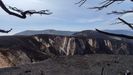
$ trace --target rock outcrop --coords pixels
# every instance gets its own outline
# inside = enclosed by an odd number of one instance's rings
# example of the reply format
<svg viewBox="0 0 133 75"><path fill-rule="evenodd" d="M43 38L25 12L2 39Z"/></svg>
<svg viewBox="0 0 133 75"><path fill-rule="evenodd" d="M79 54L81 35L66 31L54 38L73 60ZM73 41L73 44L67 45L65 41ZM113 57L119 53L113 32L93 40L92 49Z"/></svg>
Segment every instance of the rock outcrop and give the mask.
<svg viewBox="0 0 133 75"><path fill-rule="evenodd" d="M0 67L7 67L20 65L28 63L31 63L44 60L51 57L59 56L64 55L68 56L73 55L77 55L94 54L119 54L132 55L133 53L132 48L133 50L133 44L130 42L126 42L128 41L114 39L108 38L107 39L101 38L90 37L74 36L70 36L44 35L34 35L32 36L1 36L0 39Z"/></svg>

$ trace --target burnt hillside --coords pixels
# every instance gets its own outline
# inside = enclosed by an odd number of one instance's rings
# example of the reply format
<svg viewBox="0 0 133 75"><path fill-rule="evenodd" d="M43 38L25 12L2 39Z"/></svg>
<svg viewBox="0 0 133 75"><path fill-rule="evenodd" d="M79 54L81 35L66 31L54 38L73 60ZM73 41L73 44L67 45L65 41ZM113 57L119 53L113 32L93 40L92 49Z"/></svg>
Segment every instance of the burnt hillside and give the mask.
<svg viewBox="0 0 133 75"><path fill-rule="evenodd" d="M50 58L44 61L42 61L38 63L28 64L15 67L0 69L0 75L132 75L133 73L133 67L132 69L133 63L133 56L117 55L98 54L92 54L94 55L89 54L91 55L79 56L79 55L64 57L65 56Z"/></svg>
<svg viewBox="0 0 133 75"><path fill-rule="evenodd" d="M95 54L117 54L132 55L133 53L132 49L133 45L133 44L122 39L120 40L108 38L107 39L101 38L90 37L78 36L66 36L52 35L48 35L44 34L42 35L24 36L1 36L0 39L0 64L1 62L0 67L7 67L20 65L24 64L29 63L40 61L53 57L58 56L63 56L78 55Z"/></svg>

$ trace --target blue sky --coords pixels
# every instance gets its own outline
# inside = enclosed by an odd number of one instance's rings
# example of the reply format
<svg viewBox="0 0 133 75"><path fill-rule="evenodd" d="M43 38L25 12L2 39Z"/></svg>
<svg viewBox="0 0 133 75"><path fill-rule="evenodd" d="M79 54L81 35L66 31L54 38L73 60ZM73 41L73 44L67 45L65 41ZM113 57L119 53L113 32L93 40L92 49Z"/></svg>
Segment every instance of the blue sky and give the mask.
<svg viewBox="0 0 133 75"><path fill-rule="evenodd" d="M75 31L90 30L94 30L95 28L102 29L130 29L125 25L110 25L118 20L115 19L119 16L113 15L109 15L105 14L112 11L110 10L117 10L115 9L121 10L126 9L132 7L132 4L128 1L117 5L115 4L101 11L99 11L87 9L88 7L97 6L100 0L88 0L88 2L81 7L77 7L79 6L74 4L80 0L3 0L4 3L8 6L8 5L16 7L24 10L31 9L41 10L42 9L49 9L53 14L48 16L46 15L32 15L25 19L21 19L14 16L11 16L6 13L1 9L0 10L0 28L3 29L7 30L11 28L13 28L13 31L8 34L6 34L0 33L0 35L10 35L26 30L38 30L53 29L60 30ZM121 15L122 18L124 18L129 21L132 21L133 14L124 14L126 15Z"/></svg>

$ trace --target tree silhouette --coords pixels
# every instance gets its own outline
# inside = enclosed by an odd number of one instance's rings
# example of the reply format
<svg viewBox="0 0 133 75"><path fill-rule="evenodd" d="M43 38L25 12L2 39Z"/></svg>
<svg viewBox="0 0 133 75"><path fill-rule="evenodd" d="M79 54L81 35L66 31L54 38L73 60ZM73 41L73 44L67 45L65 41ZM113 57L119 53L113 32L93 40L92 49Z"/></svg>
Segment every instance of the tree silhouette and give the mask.
<svg viewBox="0 0 133 75"><path fill-rule="evenodd" d="M101 10L110 6L115 3L122 4L120 3L124 2L128 0L104 0L106 1L102 1L99 6L97 6L89 8L90 9L92 9ZM96 29L96 31L97 31L104 34L114 36L122 37L130 39L133 39L133 36L129 35L131 36L120 34L118 34L106 32ZM133 10L125 10L121 11L113 11L110 13L106 13L110 15L111 14L122 15L130 13L133 13ZM120 22L115 23L118 24L122 23L126 25L132 29L133 31L133 24L128 22L123 19L119 17L118 16L118 20L120 20ZM89 0L81 0L75 4L78 4L79 6L80 7L88 1ZM130 0L130 2L133 2L133 0Z"/></svg>
<svg viewBox="0 0 133 75"><path fill-rule="evenodd" d="M5 12L8 13L9 15L12 15L21 18L21 19L26 19L27 15L40 14L40 15L43 15L44 14L44 15L51 15L52 14L52 12L50 12L49 10L40 10L40 11L36 11L36 10L26 10L25 12L24 10L21 10L15 7L11 7L10 5L9 8L6 7L2 0L0 0L0 6ZM10 30L8 31L5 31L5 30L0 30L0 32L2 32L2 33L8 33L9 32L13 29ZM12 11L9 11L12 10ZM14 12L13 12L14 11Z"/></svg>

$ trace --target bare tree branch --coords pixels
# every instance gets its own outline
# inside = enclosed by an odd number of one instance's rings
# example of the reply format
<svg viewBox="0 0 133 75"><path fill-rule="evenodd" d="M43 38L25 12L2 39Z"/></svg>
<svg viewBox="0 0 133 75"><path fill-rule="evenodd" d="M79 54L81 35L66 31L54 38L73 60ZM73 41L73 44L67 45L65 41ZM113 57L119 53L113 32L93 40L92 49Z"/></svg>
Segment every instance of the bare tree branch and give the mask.
<svg viewBox="0 0 133 75"><path fill-rule="evenodd" d="M113 36L122 37L130 39L133 39L133 36L130 36L122 34L118 34L106 32L96 29L96 31L97 31L104 34ZM122 22L117 22L119 23L123 23L128 26L133 30L133 25L132 27L133 24L127 22L121 18L117 18Z"/></svg>
<svg viewBox="0 0 133 75"><path fill-rule="evenodd" d="M99 4L103 4L101 6L89 8L90 9L96 9L101 10L108 7L109 6L116 2L122 2L126 0L106 0L102 2Z"/></svg>
<svg viewBox="0 0 133 75"><path fill-rule="evenodd" d="M102 33L107 35L114 36L121 37L129 39L133 39L133 36L124 35L122 34L118 34L106 32L96 29L97 32Z"/></svg>
<svg viewBox="0 0 133 75"><path fill-rule="evenodd" d="M127 25L133 30L133 25L132 27L133 24L127 22L121 18L118 18L121 22Z"/></svg>
<svg viewBox="0 0 133 75"><path fill-rule="evenodd" d="M96 31L97 31L104 34L113 36L122 37L130 39L133 39L133 36L130 36L122 34L118 34L106 32L96 29ZM122 22L117 22L119 23L117 24L122 23L126 25L132 29L133 31L133 25L132 27L133 24L131 23L129 23L123 19L118 17L118 19Z"/></svg>
<svg viewBox="0 0 133 75"><path fill-rule="evenodd" d="M48 11L50 10L40 10L42 11L30 10L25 11L18 9L19 8L9 6L10 9L19 13L24 13L24 11L26 15L30 14L28 15L37 14L44 14L49 15L53 13Z"/></svg>
<svg viewBox="0 0 133 75"><path fill-rule="evenodd" d="M128 1L126 0L106 0L100 3L101 6L93 7L88 9L96 9L101 10L108 7L109 6L115 3L118 3L119 1L119 4L125 1ZM130 39L133 39L133 36L130 36L122 34L118 34L106 32L96 29L96 31L97 31L104 34L113 36L122 37ZM133 13L133 10L125 10L121 11L113 11L110 13L107 14L114 14L121 15L129 13ZM121 18L117 18L122 22L118 22L114 24L118 24L122 23L126 25L132 29L133 31L133 24L128 22ZM81 1L76 4L80 4L81 7L87 0L79 0ZM132 2L133 2L133 0L129 0Z"/></svg>
<svg viewBox="0 0 133 75"><path fill-rule="evenodd" d="M0 0L0 7L6 12L10 15L11 15L24 19L28 16L27 15L40 14L42 14L49 15L53 13L49 12L49 10L40 10L42 11L29 10L24 11L16 8L17 7L13 7L9 6L10 9L14 11L19 12L17 13L13 12L8 9L2 1L3 0Z"/></svg>
<svg viewBox="0 0 133 75"><path fill-rule="evenodd" d="M11 28L12 29L5 31L7 30L1 30L0 28L0 32L3 33L8 33L13 29Z"/></svg>
<svg viewBox="0 0 133 75"><path fill-rule="evenodd" d="M108 15L112 14L121 15L129 13L133 13L133 10L125 10L121 11L112 11L111 13L107 13Z"/></svg>
<svg viewBox="0 0 133 75"><path fill-rule="evenodd" d="M88 0L81 0L78 2L74 4L79 4L79 8L80 7Z"/></svg>
<svg viewBox="0 0 133 75"><path fill-rule="evenodd" d="M98 10L102 10L104 8L108 7L109 5L113 4L115 1L109 1L109 2L104 1L103 3L105 3L105 4L103 4L102 6L99 6L99 7L93 7L88 9L98 9ZM106 3L105 3L106 2Z"/></svg>

